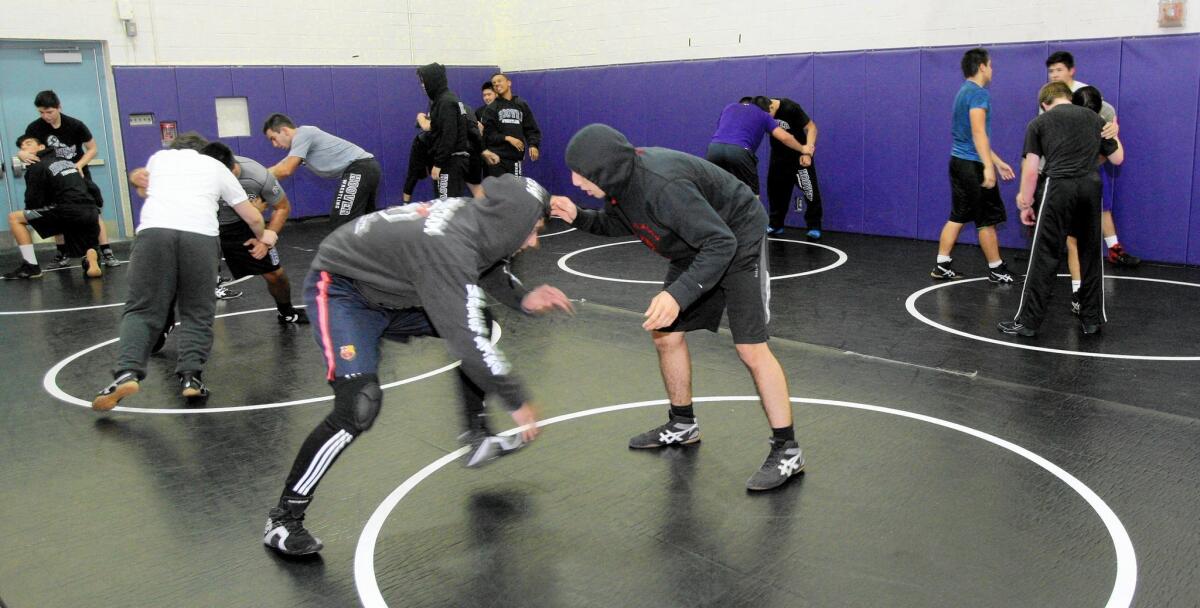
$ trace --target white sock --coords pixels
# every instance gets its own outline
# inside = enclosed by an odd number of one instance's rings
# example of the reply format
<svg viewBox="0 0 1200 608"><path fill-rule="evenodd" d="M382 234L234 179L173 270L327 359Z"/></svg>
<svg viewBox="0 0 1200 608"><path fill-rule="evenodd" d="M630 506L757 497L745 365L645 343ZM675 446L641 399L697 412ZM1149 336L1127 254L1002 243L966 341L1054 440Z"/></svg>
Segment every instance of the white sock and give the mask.
<svg viewBox="0 0 1200 608"><path fill-rule="evenodd" d="M937 263L940 264L952 262L952 258L950 256L942 255L937 255Z"/></svg>
<svg viewBox="0 0 1200 608"><path fill-rule="evenodd" d="M28 245L19 245L19 250L24 261L33 265L38 265L34 252L34 246L30 244Z"/></svg>
<svg viewBox="0 0 1200 608"><path fill-rule="evenodd" d="M990 269L994 269L999 267L1004 264L1003 260L1002 259L992 262L988 262L988 265Z"/></svg>
<svg viewBox="0 0 1200 608"><path fill-rule="evenodd" d="M1117 245L1119 241L1117 235L1112 236L1104 237L1104 241L1107 247L1111 248Z"/></svg>
<svg viewBox="0 0 1200 608"><path fill-rule="evenodd" d="M1072 293L1078 292L1081 286L1081 280L1071 280Z"/></svg>

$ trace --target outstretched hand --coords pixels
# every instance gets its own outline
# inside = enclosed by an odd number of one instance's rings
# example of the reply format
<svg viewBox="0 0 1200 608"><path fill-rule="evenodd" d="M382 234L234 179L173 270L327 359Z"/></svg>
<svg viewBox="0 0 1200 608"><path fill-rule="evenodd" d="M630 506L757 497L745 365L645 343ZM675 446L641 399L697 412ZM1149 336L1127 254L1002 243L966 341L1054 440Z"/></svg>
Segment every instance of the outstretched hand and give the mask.
<svg viewBox="0 0 1200 608"><path fill-rule="evenodd" d="M515 423L520 427L524 427L521 433L521 437L526 443L534 440L540 432L538 425L538 418L536 408L532 402L524 402L520 408L512 412L511 415Z"/></svg>
<svg viewBox="0 0 1200 608"><path fill-rule="evenodd" d="M643 329L649 331L657 330L672 324L678 316L680 310L680 306L673 296L666 291L660 291L652 300L644 315L647 319L642 325Z"/></svg>
<svg viewBox="0 0 1200 608"><path fill-rule="evenodd" d="M551 211L551 216L561 219L569 223L573 223L577 217L578 211L577 207L570 198L559 195L555 195L550 197Z"/></svg>
<svg viewBox="0 0 1200 608"><path fill-rule="evenodd" d="M522 300L521 307L525 312L532 314L542 314L556 309L573 314L574 310L571 302L562 291L552 286L543 284L526 294Z"/></svg>

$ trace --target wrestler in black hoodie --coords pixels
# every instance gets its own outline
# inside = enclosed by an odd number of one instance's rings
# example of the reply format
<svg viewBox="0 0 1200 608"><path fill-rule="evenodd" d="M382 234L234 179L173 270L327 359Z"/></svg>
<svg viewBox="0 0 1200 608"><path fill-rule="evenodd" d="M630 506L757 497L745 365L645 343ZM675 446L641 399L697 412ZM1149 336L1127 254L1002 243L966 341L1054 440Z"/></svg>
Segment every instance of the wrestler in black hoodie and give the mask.
<svg viewBox="0 0 1200 608"><path fill-rule="evenodd" d="M569 168L603 189L610 201L600 210L580 209L573 225L583 231L610 236L633 234L654 251L686 269L666 290L683 310L719 281L735 256L756 254L767 225L767 216L761 202L747 186L719 167L698 157L665 148L634 148L621 133L606 125L592 124L582 129L571 139L566 151L566 161Z"/></svg>
<svg viewBox="0 0 1200 608"><path fill-rule="evenodd" d="M432 137L431 149L434 168L439 170L440 176L435 177L439 197L443 198L464 195L465 175L469 158L468 134L464 125L471 121L463 120L468 111L455 93L449 90L445 68L441 64L432 63L416 69L418 76L431 102L429 117L431 124L430 132Z"/></svg>

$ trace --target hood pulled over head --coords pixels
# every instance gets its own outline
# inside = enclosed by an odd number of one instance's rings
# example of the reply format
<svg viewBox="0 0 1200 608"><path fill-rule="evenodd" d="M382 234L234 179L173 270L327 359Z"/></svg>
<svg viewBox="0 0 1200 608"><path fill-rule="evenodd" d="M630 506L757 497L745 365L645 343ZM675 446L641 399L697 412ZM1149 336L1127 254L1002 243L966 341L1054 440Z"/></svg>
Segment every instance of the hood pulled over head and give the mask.
<svg viewBox="0 0 1200 608"><path fill-rule="evenodd" d="M435 62L417 68L417 74L424 86L427 94L431 100L435 100L440 94L448 89L448 82L445 67L440 64Z"/></svg>
<svg viewBox="0 0 1200 608"><path fill-rule="evenodd" d="M566 150L566 163L570 169L598 186L610 196L617 197L624 191L632 176L637 160L637 151L623 134L607 125L596 123L584 127L571 138Z"/></svg>
<svg viewBox="0 0 1200 608"><path fill-rule="evenodd" d="M516 253L534 229L538 220L548 216L550 195L542 186L532 179L506 174L498 177L488 177L481 182L486 196L474 200L480 219L478 225L478 248L481 262L489 266Z"/></svg>

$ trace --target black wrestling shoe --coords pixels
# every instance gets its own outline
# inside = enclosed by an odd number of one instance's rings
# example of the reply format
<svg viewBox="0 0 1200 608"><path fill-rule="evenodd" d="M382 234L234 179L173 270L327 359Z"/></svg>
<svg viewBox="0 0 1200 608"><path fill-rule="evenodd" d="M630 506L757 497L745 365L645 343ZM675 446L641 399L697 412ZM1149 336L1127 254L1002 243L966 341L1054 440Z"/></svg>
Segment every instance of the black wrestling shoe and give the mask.
<svg viewBox="0 0 1200 608"><path fill-rule="evenodd" d="M1096 324L1092 323L1082 322L1081 325L1081 333L1086 336L1090 336L1097 335L1101 332L1101 325L1097 323Z"/></svg>
<svg viewBox="0 0 1200 608"><path fill-rule="evenodd" d="M1016 335L1023 337L1032 337L1036 336L1036 330L1031 329L1014 320L1012 321L1002 321L997 324L998 330L1005 334Z"/></svg>
<svg viewBox="0 0 1200 608"><path fill-rule="evenodd" d="M51 261L46 264L46 269L57 269L66 267L70 265L70 258L61 252L59 251Z"/></svg>
<svg viewBox="0 0 1200 608"><path fill-rule="evenodd" d="M933 279L940 280L954 280L964 278L964 276L955 271L952 267L952 261L946 262L938 262L930 273L930 275Z"/></svg>
<svg viewBox="0 0 1200 608"><path fill-rule="evenodd" d="M114 254L109 248L101 252L101 263L107 267L115 267L120 265L120 261L116 258Z"/></svg>
<svg viewBox="0 0 1200 608"><path fill-rule="evenodd" d="M302 309L294 309L291 313L286 314L282 313L277 313L277 320L280 324L285 325L293 324L296 325L302 325L310 323L305 311Z"/></svg>
<svg viewBox="0 0 1200 608"><path fill-rule="evenodd" d="M1073 292L1071 296L1070 309L1072 314L1078 316L1081 311L1081 304L1078 292Z"/></svg>
<svg viewBox="0 0 1200 608"><path fill-rule="evenodd" d="M36 264L32 264L22 261L21 265L11 272L0 275L0 279L7 280L15 280L41 278L44 275L40 266Z"/></svg>
<svg viewBox="0 0 1200 608"><path fill-rule="evenodd" d="M223 286L219 286L215 288L214 293L215 298L219 300L230 300L242 297L243 292Z"/></svg>
<svg viewBox="0 0 1200 608"><path fill-rule="evenodd" d="M635 449L646 449L663 447L669 445L686 445L699 442L701 438L697 421L693 418L686 418L670 416L668 423L661 425L630 439L629 447Z"/></svg>
<svg viewBox="0 0 1200 608"><path fill-rule="evenodd" d="M134 394L140 390L139 381L136 373L132 371L125 371L117 374L113 382L97 394L92 403L92 408L97 411L107 411L112 409L124 398Z"/></svg>
<svg viewBox="0 0 1200 608"><path fill-rule="evenodd" d="M508 455L521 449L526 445L520 435L502 436L492 435L485 430L472 430L463 433L459 437L460 442L469 446L469 450L464 461L463 466L467 468L478 468L500 457Z"/></svg>
<svg viewBox="0 0 1200 608"><path fill-rule="evenodd" d="M263 538L263 543L274 550L285 555L296 556L308 555L320 551L323 547L323 543L306 530L303 524L304 515L294 516L287 510L276 507L269 511Z"/></svg>
<svg viewBox="0 0 1200 608"><path fill-rule="evenodd" d="M761 491L773 489L782 485L790 478L803 472L805 464L802 451L795 440L780 442L771 441L771 449L765 461L758 471L747 481L747 489L753 491Z"/></svg>
<svg viewBox="0 0 1200 608"><path fill-rule="evenodd" d="M1116 266L1132 268L1137 266L1141 263L1141 259L1126 252L1120 243L1109 248L1106 258L1108 262Z"/></svg>
<svg viewBox="0 0 1200 608"><path fill-rule="evenodd" d="M995 284L1011 284L1015 282L1014 274L1007 268L1006 264L1002 263L1001 265L995 268L990 268L988 274L988 282Z"/></svg>
<svg viewBox="0 0 1200 608"><path fill-rule="evenodd" d="M176 375L178 375L181 388L181 396L187 399L205 398L209 396L209 391L202 382L200 372L181 372Z"/></svg>

